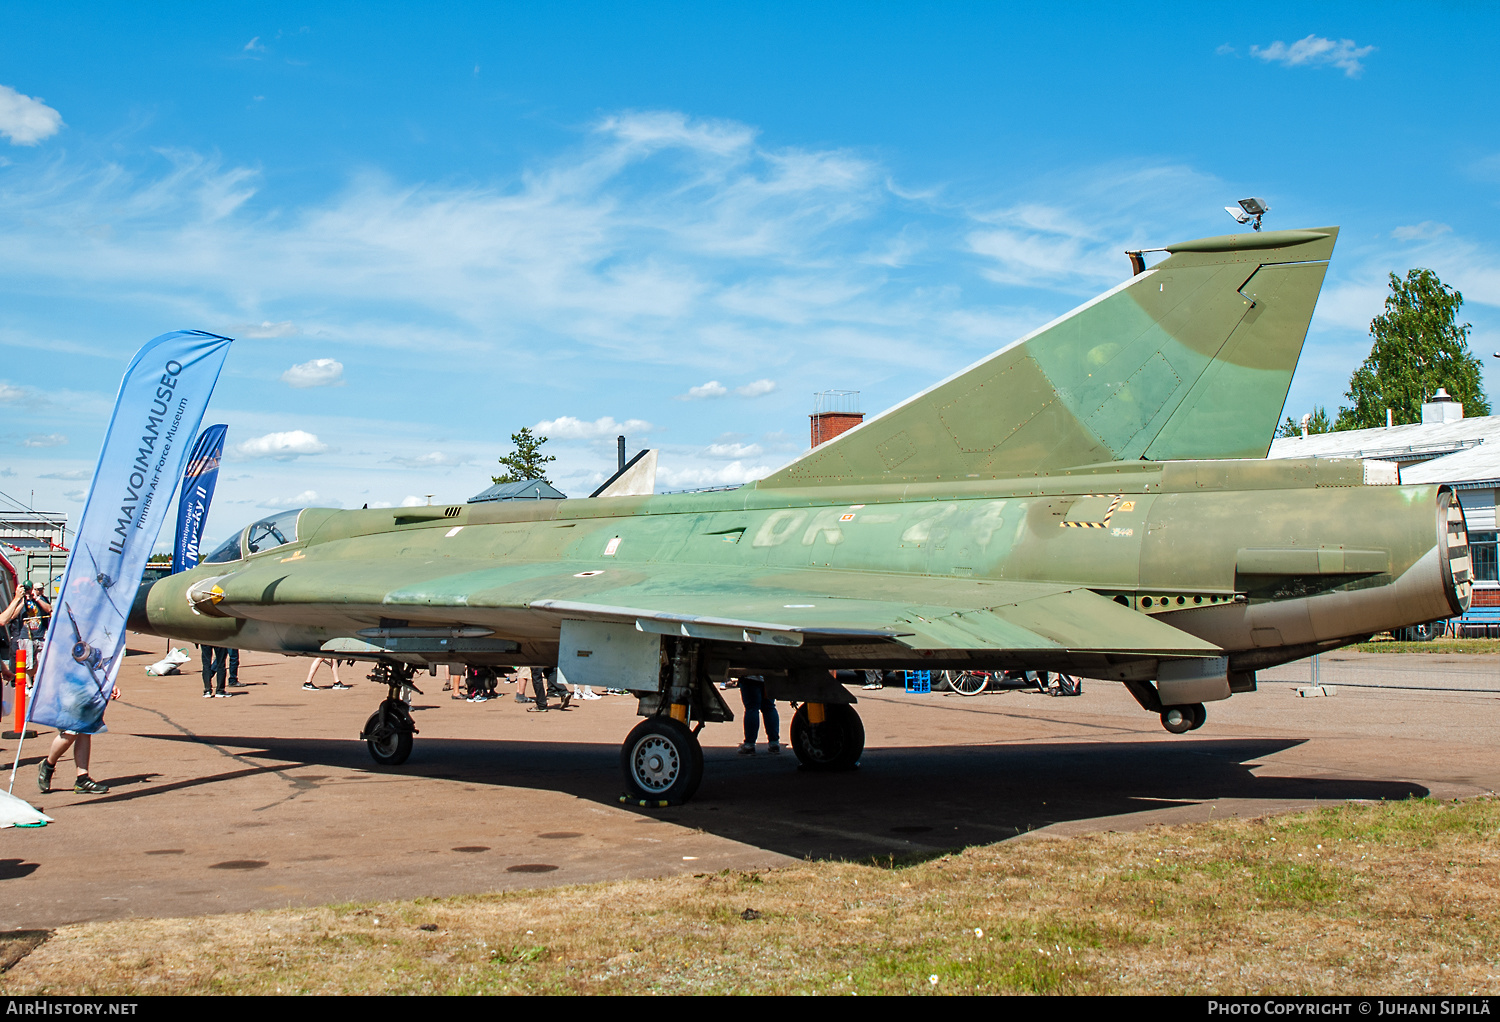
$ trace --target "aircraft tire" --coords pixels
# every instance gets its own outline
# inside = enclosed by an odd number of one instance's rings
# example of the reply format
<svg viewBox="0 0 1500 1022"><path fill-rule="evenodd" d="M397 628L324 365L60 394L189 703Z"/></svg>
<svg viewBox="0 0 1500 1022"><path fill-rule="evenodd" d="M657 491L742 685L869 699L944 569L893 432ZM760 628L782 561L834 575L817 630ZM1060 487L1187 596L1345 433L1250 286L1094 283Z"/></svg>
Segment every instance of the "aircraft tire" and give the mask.
<svg viewBox="0 0 1500 1022"><path fill-rule="evenodd" d="M629 733L621 748L621 763L628 799L643 804L681 804L689 800L697 790L703 775L703 754L699 742L686 725L670 717L657 716L644 719Z"/></svg>
<svg viewBox="0 0 1500 1022"><path fill-rule="evenodd" d="M864 749L865 734L862 722L854 708L847 704L824 704L825 719L821 724L813 725L808 720L806 705L799 707L791 722L789 731L792 750L804 768L816 771L837 771L853 769L857 766Z"/></svg>
<svg viewBox="0 0 1500 1022"><path fill-rule="evenodd" d="M1192 712L1192 723L1191 730L1196 730L1202 727L1206 723L1207 717L1206 709L1202 703L1197 704L1193 704L1190 708Z"/></svg>
<svg viewBox="0 0 1500 1022"><path fill-rule="evenodd" d="M1160 715L1162 726L1169 732L1175 734L1184 734L1193 729L1197 717L1190 705L1164 707Z"/></svg>
<svg viewBox="0 0 1500 1022"><path fill-rule="evenodd" d="M413 735L408 731L389 726L383 719L383 710L378 710L367 720L364 731L370 756L379 764L386 766L397 766L403 764L408 758L413 748Z"/></svg>

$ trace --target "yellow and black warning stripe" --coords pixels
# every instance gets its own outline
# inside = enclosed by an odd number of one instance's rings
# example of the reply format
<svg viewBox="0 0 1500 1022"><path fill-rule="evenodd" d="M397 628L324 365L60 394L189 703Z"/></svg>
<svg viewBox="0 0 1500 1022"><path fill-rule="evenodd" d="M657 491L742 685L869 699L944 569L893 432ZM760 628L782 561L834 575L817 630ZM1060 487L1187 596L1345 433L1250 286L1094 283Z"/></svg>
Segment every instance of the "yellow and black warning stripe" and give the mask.
<svg viewBox="0 0 1500 1022"><path fill-rule="evenodd" d="M1108 528L1111 517L1119 507L1123 498L1123 494L1108 495L1104 494L1091 494L1087 496L1112 496L1113 499L1102 520L1097 522L1073 521L1064 521L1059 523L1060 527L1099 529Z"/></svg>

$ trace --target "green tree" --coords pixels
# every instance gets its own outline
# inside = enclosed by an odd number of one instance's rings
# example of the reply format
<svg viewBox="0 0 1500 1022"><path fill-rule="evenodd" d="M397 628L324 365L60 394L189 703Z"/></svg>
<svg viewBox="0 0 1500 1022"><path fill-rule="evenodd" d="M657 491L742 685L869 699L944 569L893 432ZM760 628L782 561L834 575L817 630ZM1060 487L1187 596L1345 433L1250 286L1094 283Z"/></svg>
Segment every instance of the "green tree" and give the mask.
<svg viewBox="0 0 1500 1022"><path fill-rule="evenodd" d="M511 435L511 442L516 448L514 452L497 460L506 470L502 475L492 477L492 482L497 484L533 480L541 480L550 483L546 475L546 465L556 460L555 456L542 456L539 448L549 440L546 436L535 436L528 427L524 427L518 432Z"/></svg>
<svg viewBox="0 0 1500 1022"><path fill-rule="evenodd" d="M1334 428L1324 407L1315 405L1308 422L1308 431L1309 435L1332 432ZM1276 433L1276 437L1289 437L1302 435L1300 421L1288 416Z"/></svg>
<svg viewBox="0 0 1500 1022"><path fill-rule="evenodd" d="M1457 317L1463 301L1462 293L1442 283L1431 269L1411 269L1403 280L1391 273L1384 313L1372 320L1370 330L1374 342L1369 356L1352 376L1346 396L1353 406L1339 408L1336 430L1384 427L1388 407L1396 424L1421 422L1421 405L1442 386L1455 401L1463 402L1466 416L1490 415L1490 405L1482 390L1481 361L1470 353L1466 339L1472 324L1458 324Z"/></svg>

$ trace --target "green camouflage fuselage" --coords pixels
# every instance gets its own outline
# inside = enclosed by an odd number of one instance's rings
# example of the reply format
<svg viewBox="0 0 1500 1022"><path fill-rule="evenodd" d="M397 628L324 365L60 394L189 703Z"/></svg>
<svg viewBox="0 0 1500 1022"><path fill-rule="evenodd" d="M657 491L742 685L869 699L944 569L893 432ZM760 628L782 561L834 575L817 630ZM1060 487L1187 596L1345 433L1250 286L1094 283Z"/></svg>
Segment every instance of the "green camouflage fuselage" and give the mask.
<svg viewBox="0 0 1500 1022"><path fill-rule="evenodd" d="M427 661L555 665L563 610L534 608L540 601L824 627L795 646L719 642L733 665L853 667L1044 667L1104 678L1151 677L1172 643L1082 642L1092 623L1051 620L1066 608L1018 620L1028 601L1085 590L1206 644L1175 647L1183 655L1228 651L1231 670L1256 670L1379 631L1451 616L1467 604L1466 543L1450 536L1447 492L1431 486L1364 485L1361 461L1124 462L1022 480L776 490L751 487L716 493L365 511L306 510L297 541L235 562L209 565L157 582L143 598L133 626L198 642L310 654L336 638L387 624L477 626L518 644L514 653L428 654ZM1002 641L966 622L965 612L992 612L1042 638ZM891 637L841 635L836 628L871 630L875 613ZM200 598L211 579L223 596Z"/></svg>

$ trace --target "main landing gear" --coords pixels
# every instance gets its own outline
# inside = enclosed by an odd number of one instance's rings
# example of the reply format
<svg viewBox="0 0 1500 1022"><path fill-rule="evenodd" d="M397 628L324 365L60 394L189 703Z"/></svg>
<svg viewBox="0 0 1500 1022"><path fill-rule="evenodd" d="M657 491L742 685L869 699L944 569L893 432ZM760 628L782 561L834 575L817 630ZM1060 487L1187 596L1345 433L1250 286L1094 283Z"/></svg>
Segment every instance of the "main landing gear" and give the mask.
<svg viewBox="0 0 1500 1022"><path fill-rule="evenodd" d="M683 722L669 716L653 716L642 721L630 732L621 748L621 763L629 800L644 805L662 806L686 802L696 791L703 777L703 754L695 733Z"/></svg>
<svg viewBox="0 0 1500 1022"><path fill-rule="evenodd" d="M833 771L854 769L864 750L865 734L861 719L851 705L840 703L809 703L801 704L790 723L790 739L793 751L805 769L817 771Z"/></svg>
<svg viewBox="0 0 1500 1022"><path fill-rule="evenodd" d="M628 735L619 751L626 790L624 800L641 806L660 807L684 803L695 794L704 774L704 758L696 730L672 716L656 715L641 721ZM865 732L857 712L849 704L804 702L797 708L790 725L791 748L804 769L822 772L849 770L857 766L864 750Z"/></svg>
<svg viewBox="0 0 1500 1022"><path fill-rule="evenodd" d="M1203 703L1169 706L1163 708L1160 714L1162 725L1169 733L1182 734L1202 727L1208 717Z"/></svg>
<svg viewBox="0 0 1500 1022"><path fill-rule="evenodd" d="M396 766L405 762L412 751L414 737L418 732L411 717L410 702L412 693L422 694L412 682L416 668L405 664L382 662L377 664L370 674L367 680L388 684L388 696L368 719L359 737L367 742L369 753L376 763L386 766Z"/></svg>
<svg viewBox="0 0 1500 1022"><path fill-rule="evenodd" d="M654 808L683 803L694 795L703 779L704 757L697 737L706 724L736 719L717 686L730 676L732 664L716 654L715 648L694 637L664 635L654 653L656 675L623 679L639 699L638 712L644 719L631 730L619 750L625 790L621 802ZM849 769L857 765L864 748L864 730L848 693L830 670L798 668L745 676L745 683L764 686L764 697L798 707L789 727L791 747L805 770L826 771ZM642 665L635 670L644 674L651 669ZM622 646L634 638L622 636Z"/></svg>

